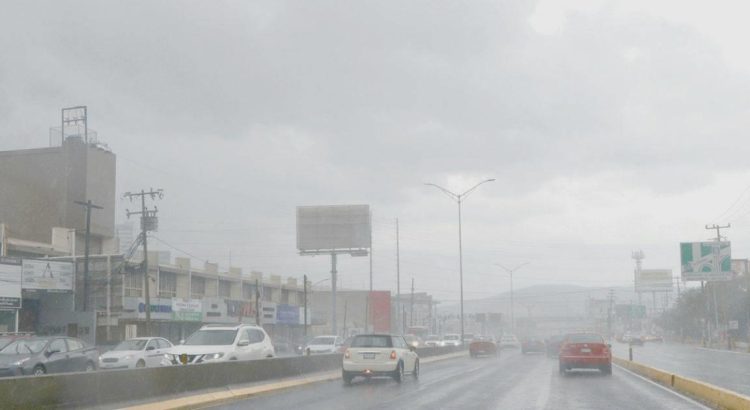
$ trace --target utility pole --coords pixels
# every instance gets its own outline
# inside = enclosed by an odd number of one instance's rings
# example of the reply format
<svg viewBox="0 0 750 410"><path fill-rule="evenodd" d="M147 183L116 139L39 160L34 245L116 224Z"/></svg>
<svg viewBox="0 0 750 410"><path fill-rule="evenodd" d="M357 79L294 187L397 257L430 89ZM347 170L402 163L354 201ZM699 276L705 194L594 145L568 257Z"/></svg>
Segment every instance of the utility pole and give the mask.
<svg viewBox="0 0 750 410"><path fill-rule="evenodd" d="M337 255L334 251L331 254L332 270L331 268L332 302L332 335L339 335L337 331L337 266Z"/></svg>
<svg viewBox="0 0 750 410"><path fill-rule="evenodd" d="M607 321L608 325L608 336L610 340L612 337L612 331L613 319L612 315L613 311L614 297L615 293L614 289L610 289L609 294L609 302L608 317Z"/></svg>
<svg viewBox="0 0 750 410"><path fill-rule="evenodd" d="M716 229L716 243L714 251L714 269L717 275L721 275L721 262L720 258L721 246L721 229L726 229L731 228L731 223L724 226L714 224L710 226L706 224L705 229L709 230ZM717 333L719 329L719 318L717 301L716 294L716 283L711 283L712 296L714 308L714 320Z"/></svg>
<svg viewBox="0 0 750 410"><path fill-rule="evenodd" d="M89 284L90 280L89 275L89 266L90 244L90 235L91 213L91 209L103 209L103 207L98 205L93 204L91 200L87 200L86 202L74 201L74 203L83 206L86 210L85 246L84 255L84 290L83 311L88 311L88 301L90 297Z"/></svg>
<svg viewBox="0 0 750 410"><path fill-rule="evenodd" d="M156 215L159 212L157 207L150 211L146 206L145 200L148 195L152 200L164 198L163 189L154 190L152 187L149 191L142 190L138 193L126 192L123 196L131 200L136 197L140 197L141 201L141 211L132 212L126 209L126 214L129 219L131 215L140 215L143 247L144 294L146 323L146 335L151 336L151 316L150 293L150 278L148 260L147 232L150 230L156 230L158 226Z"/></svg>
<svg viewBox="0 0 750 410"><path fill-rule="evenodd" d="M396 220L396 245L397 279L397 302L396 309L397 315L397 327L401 329L399 334L403 335L403 318L399 316L401 316L401 306L400 283L400 255L399 232L399 222L397 217ZM401 322L399 327L398 322Z"/></svg>
<svg viewBox="0 0 750 410"><path fill-rule="evenodd" d="M412 278L411 285L411 290L410 311L410 318L409 323L410 321L410 326L414 326L414 278Z"/></svg>
<svg viewBox="0 0 750 410"><path fill-rule="evenodd" d="M260 303L261 294L260 291L260 286L258 278L256 276L255 285L255 304L256 322L256 326L261 326Z"/></svg>
<svg viewBox="0 0 750 410"><path fill-rule="evenodd" d="M304 285L304 328L303 333L305 338L307 337L308 323L308 318L307 285L307 276L306 273L303 277Z"/></svg>

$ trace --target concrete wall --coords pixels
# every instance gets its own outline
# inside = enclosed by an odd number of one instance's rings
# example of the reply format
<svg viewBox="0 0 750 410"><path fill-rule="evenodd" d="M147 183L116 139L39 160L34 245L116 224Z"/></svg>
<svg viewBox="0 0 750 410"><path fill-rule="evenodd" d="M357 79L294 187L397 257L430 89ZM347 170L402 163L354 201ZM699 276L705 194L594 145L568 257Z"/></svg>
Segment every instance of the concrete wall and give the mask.
<svg viewBox="0 0 750 410"><path fill-rule="evenodd" d="M40 242L51 243L52 227L74 228L82 232L85 228L85 211L73 202L89 199L105 208L92 212L92 234L101 237L114 237L116 159L114 154L92 146L87 146L77 139L68 139L61 147L8 151L0 152L0 221L9 225L11 237ZM92 253L98 253L101 248L101 240L95 238ZM81 242L76 250L84 251Z"/></svg>

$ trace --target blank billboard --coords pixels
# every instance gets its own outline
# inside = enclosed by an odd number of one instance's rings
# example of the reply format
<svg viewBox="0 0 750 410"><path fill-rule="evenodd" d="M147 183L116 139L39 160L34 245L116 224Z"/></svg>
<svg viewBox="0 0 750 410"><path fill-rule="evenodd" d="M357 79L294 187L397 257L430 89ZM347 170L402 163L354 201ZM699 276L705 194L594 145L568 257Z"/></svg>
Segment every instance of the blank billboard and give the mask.
<svg viewBox="0 0 750 410"><path fill-rule="evenodd" d="M369 205L334 205L330 206L297 206L297 247L300 252L357 249L369 249L371 245L371 238L370 209Z"/></svg>
<svg viewBox="0 0 750 410"><path fill-rule="evenodd" d="M636 292L672 291L673 285L672 270L668 269L643 269L636 276Z"/></svg>

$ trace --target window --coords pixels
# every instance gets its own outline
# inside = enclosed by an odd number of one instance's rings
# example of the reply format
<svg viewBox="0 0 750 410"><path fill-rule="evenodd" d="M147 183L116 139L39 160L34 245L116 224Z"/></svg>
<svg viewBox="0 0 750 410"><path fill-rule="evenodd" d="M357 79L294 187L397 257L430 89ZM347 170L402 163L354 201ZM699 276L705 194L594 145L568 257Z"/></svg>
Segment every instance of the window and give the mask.
<svg viewBox="0 0 750 410"><path fill-rule="evenodd" d="M138 297L142 296L143 278L142 273L136 272L125 274L123 280L124 296L131 297Z"/></svg>
<svg viewBox="0 0 750 410"><path fill-rule="evenodd" d="M247 333L251 344L258 343L262 342L265 338L265 334L261 331L257 329L249 328L251 329L247 329Z"/></svg>
<svg viewBox="0 0 750 410"><path fill-rule="evenodd" d="M154 350L159 348L158 341L157 339L152 339L148 344L146 347L146 350L149 350L149 348L153 348L150 350Z"/></svg>
<svg viewBox="0 0 750 410"><path fill-rule="evenodd" d="M84 348L84 346L82 342L74 339L68 339L68 346L70 351L72 351L79 350Z"/></svg>
<svg viewBox="0 0 750 410"><path fill-rule="evenodd" d="M171 343L168 340L164 339L157 339L158 347L159 348L169 348L173 347Z"/></svg>
<svg viewBox="0 0 750 410"><path fill-rule="evenodd" d="M286 289L282 289L281 292L281 299L280 303L285 304L289 304L289 294L290 294L289 290Z"/></svg>
<svg viewBox="0 0 750 410"><path fill-rule="evenodd" d="M221 280L219 282L218 296L221 297L230 298L231 296L231 281Z"/></svg>
<svg viewBox="0 0 750 410"><path fill-rule="evenodd" d="M51 342L47 351L50 352L59 352L63 353L68 351L66 344L64 339L56 339Z"/></svg>
<svg viewBox="0 0 750 410"><path fill-rule="evenodd" d="M229 345L233 344L237 331L235 330L231 330L211 329L213 330L202 329L194 333L186 340L185 345Z"/></svg>
<svg viewBox="0 0 750 410"><path fill-rule="evenodd" d="M269 302L273 301L272 294L272 288L268 287L263 287L262 290L262 300L265 301Z"/></svg>
<svg viewBox="0 0 750 410"><path fill-rule="evenodd" d="M176 297L177 293L177 278L175 273L162 271L160 269L159 274L159 296L166 298L172 298Z"/></svg>
<svg viewBox="0 0 750 410"><path fill-rule="evenodd" d="M245 283L244 282L242 286L243 292L243 299L248 300L254 300L255 298L255 286L251 284Z"/></svg>
<svg viewBox="0 0 750 410"><path fill-rule="evenodd" d="M203 298L205 295L205 278L194 276L191 279L191 294L193 298Z"/></svg>
<svg viewBox="0 0 750 410"><path fill-rule="evenodd" d="M369 335L365 336L356 336L352 342L351 347L357 348L361 347L366 348L382 348L393 347L392 341L390 336L378 336Z"/></svg>

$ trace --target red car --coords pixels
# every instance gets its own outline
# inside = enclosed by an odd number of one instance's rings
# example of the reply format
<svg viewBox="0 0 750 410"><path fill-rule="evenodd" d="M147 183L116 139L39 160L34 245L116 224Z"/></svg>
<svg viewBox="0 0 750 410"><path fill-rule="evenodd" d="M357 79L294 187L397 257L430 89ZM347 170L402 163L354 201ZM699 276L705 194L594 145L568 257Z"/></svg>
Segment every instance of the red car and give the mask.
<svg viewBox="0 0 750 410"><path fill-rule="evenodd" d="M488 355L497 356L498 352L497 344L489 338L474 338L469 345L469 351L471 357L477 357L483 355Z"/></svg>
<svg viewBox="0 0 750 410"><path fill-rule="evenodd" d="M573 333L566 336L559 353L559 373L564 376L566 372L573 369L598 369L606 375L610 375L612 371L612 359L610 345L606 343L601 335L593 333Z"/></svg>

